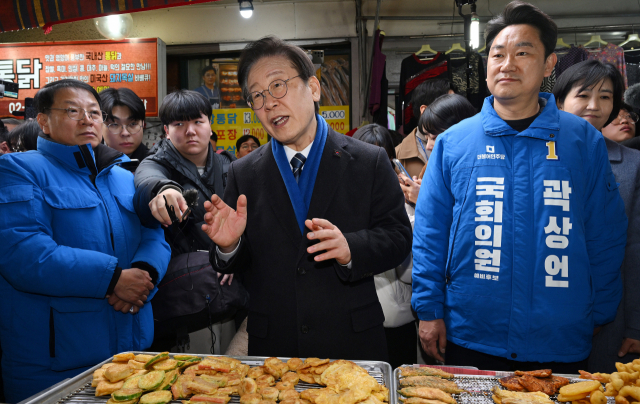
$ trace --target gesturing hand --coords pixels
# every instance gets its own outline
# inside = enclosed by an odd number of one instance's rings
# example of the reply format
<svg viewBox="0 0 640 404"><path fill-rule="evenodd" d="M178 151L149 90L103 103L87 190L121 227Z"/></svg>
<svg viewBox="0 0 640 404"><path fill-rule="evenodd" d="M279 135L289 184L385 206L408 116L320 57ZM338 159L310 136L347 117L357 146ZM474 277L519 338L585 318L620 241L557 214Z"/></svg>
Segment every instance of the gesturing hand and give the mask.
<svg viewBox="0 0 640 404"><path fill-rule="evenodd" d="M323 261L331 259L336 259L342 265L348 264L351 260L351 254L348 243L346 239L339 229L327 220L315 218L312 220L306 220L304 225L312 231L306 235L309 240L319 239L320 242L308 248L306 252L311 253L326 250L326 252L314 257L314 261Z"/></svg>
<svg viewBox="0 0 640 404"><path fill-rule="evenodd" d="M444 361L444 359L440 354L440 353L444 354L446 346L446 327L444 321L441 319L430 321L420 321L419 326L419 336L422 347L428 355L440 361Z"/></svg>
<svg viewBox="0 0 640 404"><path fill-rule="evenodd" d="M160 223L166 227L172 224L166 205L173 206L175 214L180 222L181 221L183 213L189 208L181 192L174 189L167 189L159 194L148 203L152 214Z"/></svg>
<svg viewBox="0 0 640 404"><path fill-rule="evenodd" d="M123 269L120 277L114 289L113 295L122 300L132 305L142 307L150 292L154 287L150 275L145 271L137 268Z"/></svg>
<svg viewBox="0 0 640 404"><path fill-rule="evenodd" d="M247 218L247 201L246 196L240 195L237 201L237 211L229 207L221 198L214 194L211 199L211 202L207 201L203 204L207 213L204 215L205 224L202 225L202 229L216 245L220 248L221 252L226 253L233 251L237 245L241 236L246 228Z"/></svg>

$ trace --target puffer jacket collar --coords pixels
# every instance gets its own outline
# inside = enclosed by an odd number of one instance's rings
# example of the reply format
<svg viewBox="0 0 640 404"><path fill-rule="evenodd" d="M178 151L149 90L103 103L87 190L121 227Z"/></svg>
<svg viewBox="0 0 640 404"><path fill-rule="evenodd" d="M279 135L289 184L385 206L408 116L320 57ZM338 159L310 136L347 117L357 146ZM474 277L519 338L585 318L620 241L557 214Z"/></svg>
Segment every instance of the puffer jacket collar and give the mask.
<svg viewBox="0 0 640 404"><path fill-rule="evenodd" d="M47 137L39 137L37 144L38 151L57 161L71 170L80 172L87 175L91 175L95 176L107 168L120 163L130 161L128 157L122 153L110 148L100 143L94 150L90 144L69 146L58 143Z"/></svg>
<svg viewBox="0 0 640 404"><path fill-rule="evenodd" d="M559 117L560 112L556 105L555 97L549 93L539 93L539 100L542 107L540 114L529 127L528 129L519 133L508 125L497 113L493 106L494 96L487 97L484 102L481 114L484 133L490 136L499 136L512 135L529 137L550 140L558 140L560 126Z"/></svg>
<svg viewBox="0 0 640 404"><path fill-rule="evenodd" d="M202 178L210 178L214 189L212 190L203 183L201 177L198 172L197 166L187 159L182 156L169 139L162 139L151 151L152 155L148 158L161 164L172 170L176 170L190 181L197 186L200 191L210 200L214 190L217 195L223 195L224 190L222 182L222 167L220 161L215 158L215 153L210 143L208 149L207 160ZM220 165L216 171L214 165ZM220 173L219 177L215 175L216 173Z"/></svg>

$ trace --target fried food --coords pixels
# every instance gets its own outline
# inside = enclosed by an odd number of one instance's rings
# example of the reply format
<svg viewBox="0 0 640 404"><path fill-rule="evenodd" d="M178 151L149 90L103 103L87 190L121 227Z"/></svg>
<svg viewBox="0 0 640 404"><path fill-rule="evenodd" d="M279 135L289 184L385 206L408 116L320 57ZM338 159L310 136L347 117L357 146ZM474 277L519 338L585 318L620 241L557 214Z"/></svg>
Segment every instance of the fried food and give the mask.
<svg viewBox="0 0 640 404"><path fill-rule="evenodd" d="M453 374L443 371L439 369L426 366L422 367L416 367L408 366L406 367L400 367L400 372L402 377L419 376L435 376L447 379L451 379L455 376Z"/></svg>
<svg viewBox="0 0 640 404"><path fill-rule="evenodd" d="M288 366L291 371L295 371L299 369L303 364L303 361L299 358L292 358L288 360L287 363Z"/></svg>
<svg viewBox="0 0 640 404"><path fill-rule="evenodd" d="M114 383L118 381L123 380L129 376L133 373L133 369L132 369L126 364L118 364L113 366L106 369L103 375L103 377L109 381L109 382Z"/></svg>
<svg viewBox="0 0 640 404"><path fill-rule="evenodd" d="M585 393L590 393L591 391L598 390L601 385L599 381L587 381L571 384L561 387L559 391L561 395L568 396L574 396Z"/></svg>
<svg viewBox="0 0 640 404"><path fill-rule="evenodd" d="M540 369L542 370L526 371L521 371L517 370L513 373L518 376L520 376L529 375L535 377L541 378L545 378L551 376L553 370L549 369Z"/></svg>
<svg viewBox="0 0 640 404"><path fill-rule="evenodd" d="M558 394L557 399L558 401L563 402L571 402L580 400L584 399L589 396L589 393L582 393L577 395L569 396L561 394Z"/></svg>
<svg viewBox="0 0 640 404"><path fill-rule="evenodd" d="M288 382L294 384L292 385L296 385L299 381L299 375L295 372L290 371L286 373L281 377L281 382Z"/></svg>
<svg viewBox="0 0 640 404"><path fill-rule="evenodd" d="M344 360L339 360L332 363L319 378L321 383L325 384L327 388L337 393L348 391L348 397L341 397L341 404L347 401L359 402L369 397L373 391L379 391L379 386L377 381L362 368L352 362Z"/></svg>
<svg viewBox="0 0 640 404"><path fill-rule="evenodd" d="M520 377L515 375L504 377L500 379L499 378L499 382L502 386L511 391L526 391L524 387L520 384L519 379L520 381Z"/></svg>
<svg viewBox="0 0 640 404"><path fill-rule="evenodd" d="M519 381L520 385L525 388L529 392L534 392L539 391L544 393L548 395L554 395L556 392L553 381L550 377L542 378L535 377L530 374L526 374L521 375Z"/></svg>
<svg viewBox="0 0 640 404"><path fill-rule="evenodd" d="M624 386L619 391L618 395L626 397L631 397L635 400L632 401L640 401L640 387L636 386Z"/></svg>
<svg viewBox="0 0 640 404"><path fill-rule="evenodd" d="M310 367L314 367L318 366L323 365L330 362L330 359L309 358L307 358L304 362L304 364L300 367L297 369L305 369Z"/></svg>
<svg viewBox="0 0 640 404"><path fill-rule="evenodd" d="M261 395L256 393L251 393L253 394L249 394L241 395L240 400L240 404L256 404L261 403L259 402L263 400Z"/></svg>
<svg viewBox="0 0 640 404"><path fill-rule="evenodd" d="M254 379L248 378L244 378L240 383L239 387L238 392L241 397L248 394L253 394L257 393L258 387L257 383Z"/></svg>
<svg viewBox="0 0 640 404"><path fill-rule="evenodd" d="M135 355L133 353L129 352L127 353L123 353L114 355L112 361L115 362L127 362L131 360L135 359Z"/></svg>
<svg viewBox="0 0 640 404"><path fill-rule="evenodd" d="M264 400L273 401L277 401L280 393L280 391L274 387L263 387L258 390L258 393L262 395L262 399Z"/></svg>
<svg viewBox="0 0 640 404"><path fill-rule="evenodd" d="M186 382L186 386L190 391L194 393L207 394L212 394L216 392L218 388L217 384L207 381L199 377L195 377L190 380Z"/></svg>
<svg viewBox="0 0 640 404"><path fill-rule="evenodd" d="M494 387L492 390L493 393L492 398L496 404L554 404L552 400L550 400L549 396L541 392L514 392Z"/></svg>
<svg viewBox="0 0 640 404"><path fill-rule="evenodd" d="M300 393L293 389L286 389L288 390L283 390L279 392L278 398L281 402L282 401L290 399L299 399L300 397Z"/></svg>
<svg viewBox="0 0 640 404"><path fill-rule="evenodd" d="M289 370L288 365L284 363L278 358L273 357L265 360L264 365L264 371L269 374L273 376L276 380L281 378L281 376Z"/></svg>
<svg viewBox="0 0 640 404"><path fill-rule="evenodd" d="M313 376L313 375L306 373L302 373L299 369L298 372L299 380L311 384L315 384L315 380Z"/></svg>
<svg viewBox="0 0 640 404"><path fill-rule="evenodd" d="M411 397L403 400L403 404L445 404L444 402L437 400L427 399L416 397Z"/></svg>
<svg viewBox="0 0 640 404"><path fill-rule="evenodd" d="M595 391L590 394L590 404L607 404L607 399L603 392L599 390Z"/></svg>
<svg viewBox="0 0 640 404"><path fill-rule="evenodd" d="M579 370L581 380L582 379L588 379L595 380L599 381L603 383L609 383L610 381L610 374L604 373L592 373L594 374L581 370Z"/></svg>
<svg viewBox="0 0 640 404"><path fill-rule="evenodd" d="M95 394L96 397L102 396L109 395L122 388L124 381L120 381L112 383L107 380L102 380L104 381L99 382L96 387Z"/></svg>
<svg viewBox="0 0 640 404"><path fill-rule="evenodd" d="M460 389L456 383L452 381L433 376L413 376L409 377L403 378L399 381L401 387L418 386L422 386L427 387L436 388L451 394L456 394L466 391L461 389Z"/></svg>
<svg viewBox="0 0 640 404"><path fill-rule="evenodd" d="M427 387L405 387L398 391L402 395L406 397L418 397L426 399L434 400L438 400L448 404L456 404L455 399L449 394L441 390Z"/></svg>
<svg viewBox="0 0 640 404"><path fill-rule="evenodd" d="M275 384L275 377L269 374L265 374L257 378L255 381L259 387L274 386Z"/></svg>

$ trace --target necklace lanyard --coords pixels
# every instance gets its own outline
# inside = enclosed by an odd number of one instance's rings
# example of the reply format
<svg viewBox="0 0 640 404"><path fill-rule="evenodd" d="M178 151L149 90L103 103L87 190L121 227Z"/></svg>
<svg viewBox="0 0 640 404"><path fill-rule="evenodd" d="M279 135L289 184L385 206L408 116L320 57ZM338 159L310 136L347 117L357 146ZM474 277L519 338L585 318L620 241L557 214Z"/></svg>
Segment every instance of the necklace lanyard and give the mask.
<svg viewBox="0 0 640 404"><path fill-rule="evenodd" d="M424 153L425 157L425 158L428 162L429 156L430 155L428 155L425 147L422 140L416 135L416 138Z"/></svg>

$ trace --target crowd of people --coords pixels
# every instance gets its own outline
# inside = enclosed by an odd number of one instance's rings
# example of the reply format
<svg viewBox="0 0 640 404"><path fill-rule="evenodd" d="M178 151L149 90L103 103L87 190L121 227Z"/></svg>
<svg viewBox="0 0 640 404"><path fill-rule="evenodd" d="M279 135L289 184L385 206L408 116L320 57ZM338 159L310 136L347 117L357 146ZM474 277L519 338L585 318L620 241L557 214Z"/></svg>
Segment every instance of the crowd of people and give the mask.
<svg viewBox="0 0 640 404"><path fill-rule="evenodd" d="M553 73L557 26L541 9L515 0L486 25L487 86L491 93L479 112L444 79L428 80L413 91L412 105L419 126L401 140L379 125L364 125L351 137L335 133L319 113L321 87L310 58L298 47L271 36L248 44L240 58L237 75L244 97L272 140L264 146L251 134L238 138L235 155L216 148L217 138L211 128L213 67L202 70L205 86L196 91L180 90L165 96L158 113L166 136L149 150L142 142L145 119L144 103L129 89L108 89L98 94L91 86L72 79L48 83L34 97L37 118L12 127L8 120L0 128L0 312L0 340L5 399L15 403L123 351L175 349L176 335L154 333L153 299L164 277L184 269L181 257L202 257L219 285L241 283L250 296L248 305L238 310L240 353L253 356L318 357L389 361L393 367L417 361L418 344L437 363L506 371L550 368L559 373L613 371L616 361L629 362L640 355L640 295L634 290L640 271L640 151L621 145L635 139L638 111L625 102L624 80L615 66L591 59L568 68L556 81L552 94L538 91L543 80Z"/></svg>

